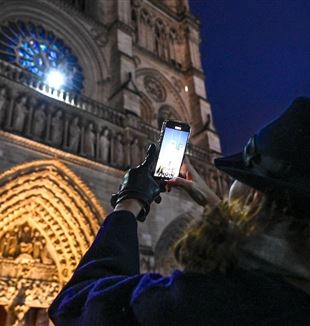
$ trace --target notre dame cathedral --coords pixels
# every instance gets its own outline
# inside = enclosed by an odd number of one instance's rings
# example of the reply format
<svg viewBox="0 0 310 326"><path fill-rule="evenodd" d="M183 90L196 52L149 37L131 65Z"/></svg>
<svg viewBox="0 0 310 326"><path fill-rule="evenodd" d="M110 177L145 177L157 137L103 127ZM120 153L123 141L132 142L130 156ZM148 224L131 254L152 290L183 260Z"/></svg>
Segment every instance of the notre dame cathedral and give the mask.
<svg viewBox="0 0 310 326"><path fill-rule="evenodd" d="M80 259L91 243L102 221L110 210L110 194L116 191L125 170L140 163L149 144L158 140L161 124L166 118L186 121L192 126L192 132L187 154L194 165L214 191L221 195L227 190L229 180L214 169L212 162L221 152L219 137L214 126L210 105L207 98L199 48L199 21L190 14L189 0L0 0L0 326L45 326L52 325L47 316L47 308L62 286L67 282ZM169 251L176 238L188 223L202 211L184 192L176 190L164 195L161 205L154 204L146 222L139 225L142 270L168 273L175 264Z"/></svg>

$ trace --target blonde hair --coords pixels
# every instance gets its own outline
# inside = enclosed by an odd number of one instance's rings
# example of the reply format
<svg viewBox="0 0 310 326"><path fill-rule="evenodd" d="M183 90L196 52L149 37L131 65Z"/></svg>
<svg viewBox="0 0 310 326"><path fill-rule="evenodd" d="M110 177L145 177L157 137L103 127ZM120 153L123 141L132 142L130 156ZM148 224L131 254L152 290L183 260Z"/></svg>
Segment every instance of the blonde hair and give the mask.
<svg viewBox="0 0 310 326"><path fill-rule="evenodd" d="M263 203L254 209L250 207L241 206L239 202L235 202L229 206L227 202L222 202L213 209L206 209L199 220L190 226L184 235L174 246L174 254L177 262L187 270L190 271L205 273L213 271L217 271L223 273L234 269L238 264L240 245L243 241L261 229L260 225L257 221L260 214L264 207Z"/></svg>

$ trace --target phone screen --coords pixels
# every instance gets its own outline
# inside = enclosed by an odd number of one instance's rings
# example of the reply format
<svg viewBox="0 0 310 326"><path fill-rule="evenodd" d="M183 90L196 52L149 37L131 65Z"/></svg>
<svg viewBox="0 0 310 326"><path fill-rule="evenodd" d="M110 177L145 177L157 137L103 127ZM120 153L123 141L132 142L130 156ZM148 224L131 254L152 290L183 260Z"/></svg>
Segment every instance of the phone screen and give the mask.
<svg viewBox="0 0 310 326"><path fill-rule="evenodd" d="M166 125L162 139L161 144L160 150L154 174L154 177L162 178L166 179L170 179L178 176L183 159L188 139L190 132L188 124L185 128L178 125L171 125L171 123ZM181 130L186 129L188 130Z"/></svg>

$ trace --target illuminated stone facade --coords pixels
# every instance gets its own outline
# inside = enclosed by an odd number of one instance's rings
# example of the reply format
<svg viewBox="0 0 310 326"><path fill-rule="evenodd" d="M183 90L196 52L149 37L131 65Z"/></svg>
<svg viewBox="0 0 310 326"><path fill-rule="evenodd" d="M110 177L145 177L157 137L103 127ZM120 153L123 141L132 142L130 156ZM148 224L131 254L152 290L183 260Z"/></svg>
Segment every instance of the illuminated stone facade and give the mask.
<svg viewBox="0 0 310 326"><path fill-rule="evenodd" d="M2 173L0 177L0 326L50 325L45 310L56 294L69 278L82 255L86 251L110 208L110 194L117 190L121 178L127 168L136 165L142 160L147 146L158 139L160 125L165 118L184 120L192 125L192 133L188 153L194 165L218 194L224 194L230 181L217 172L212 165L212 160L220 154L220 143L213 122L211 109L207 99L199 49L199 22L190 14L187 0L97 0L71 1L49 0L0 0L0 168ZM162 204L153 206L147 221L139 226L142 270L169 272L174 264L169 248L188 223L202 212L181 190L163 195ZM62 50L69 65L65 71L80 80L79 87L56 90L47 84L44 75L46 67L62 67L57 58L62 55ZM47 48L59 53L47 53ZM26 62L35 62L35 66Z"/></svg>

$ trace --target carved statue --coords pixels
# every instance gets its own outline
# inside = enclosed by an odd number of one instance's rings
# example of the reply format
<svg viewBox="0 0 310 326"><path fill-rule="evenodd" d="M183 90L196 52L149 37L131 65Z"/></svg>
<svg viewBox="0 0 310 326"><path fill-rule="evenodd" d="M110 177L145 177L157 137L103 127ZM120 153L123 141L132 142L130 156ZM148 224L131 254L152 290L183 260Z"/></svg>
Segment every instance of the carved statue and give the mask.
<svg viewBox="0 0 310 326"><path fill-rule="evenodd" d="M84 142L84 150L85 154L91 157L94 157L95 155L95 134L93 130L93 124L91 123L90 122L85 131Z"/></svg>
<svg viewBox="0 0 310 326"><path fill-rule="evenodd" d="M115 140L114 147L114 157L115 163L119 166L123 166L124 164L124 157L125 159L124 151L123 138L121 134L118 134Z"/></svg>
<svg viewBox="0 0 310 326"><path fill-rule="evenodd" d="M42 242L42 238L39 232L39 231L36 230L34 233L33 240L33 254L32 252L33 258L37 261L41 261L41 254L44 248L44 246Z"/></svg>
<svg viewBox="0 0 310 326"><path fill-rule="evenodd" d="M32 231L29 225L27 224L25 224L21 226L19 234L19 245L21 254L26 254L31 255L33 250L32 237Z"/></svg>
<svg viewBox="0 0 310 326"><path fill-rule="evenodd" d="M30 226L27 224L23 224L20 229L19 235L19 239L21 242L30 243L32 242L32 232Z"/></svg>
<svg viewBox="0 0 310 326"><path fill-rule="evenodd" d="M41 240L42 248L43 248L40 255L41 262L44 264L53 264L53 261L49 254L46 244L46 241L42 236Z"/></svg>
<svg viewBox="0 0 310 326"><path fill-rule="evenodd" d="M71 123L69 129L69 149L74 152L77 152L80 141L81 129L79 125L78 126L79 120L79 118L75 116Z"/></svg>
<svg viewBox="0 0 310 326"><path fill-rule="evenodd" d="M33 121L34 119L33 130L33 134L38 137L41 137L45 129L46 125L46 121L45 104L42 103L35 111Z"/></svg>
<svg viewBox="0 0 310 326"><path fill-rule="evenodd" d="M8 256L9 243L9 239L10 235L9 233L6 233L1 240L0 245L0 252L1 256L6 257Z"/></svg>
<svg viewBox="0 0 310 326"><path fill-rule="evenodd" d="M62 144L63 134L64 127L63 122L63 118L62 120L63 114L62 116L62 111L58 110L55 115L52 119L51 124L51 140L54 145L59 146Z"/></svg>
<svg viewBox="0 0 310 326"><path fill-rule="evenodd" d="M49 265L54 263L49 253L46 245L46 241L37 229L33 229L26 223L22 224L24 225L16 226L13 230L6 232L0 241L0 256L6 258L15 259L15 261L20 261L25 259L39 263L47 264Z"/></svg>
<svg viewBox="0 0 310 326"><path fill-rule="evenodd" d="M4 121L5 117L6 110L7 92L6 87L5 89L4 87L0 89L0 125L2 125Z"/></svg>
<svg viewBox="0 0 310 326"><path fill-rule="evenodd" d="M0 249L1 247L1 253L3 257L8 258L15 258L19 250L18 245L17 233L15 229L14 231L7 232L1 240Z"/></svg>
<svg viewBox="0 0 310 326"><path fill-rule="evenodd" d="M109 136L110 138L110 133L109 129L105 129L100 137L99 141L100 159L104 162L108 162L109 158L110 148L110 144L111 142Z"/></svg>
<svg viewBox="0 0 310 326"><path fill-rule="evenodd" d="M131 159L131 166L138 166L141 162L141 150L139 144L139 140L136 138L135 138L131 145L130 155Z"/></svg>
<svg viewBox="0 0 310 326"><path fill-rule="evenodd" d="M13 124L13 128L15 131L22 132L24 128L25 121L28 111L26 104L27 102L27 98L26 96L22 96L16 103L15 106Z"/></svg>

